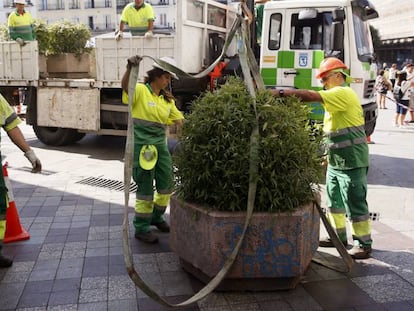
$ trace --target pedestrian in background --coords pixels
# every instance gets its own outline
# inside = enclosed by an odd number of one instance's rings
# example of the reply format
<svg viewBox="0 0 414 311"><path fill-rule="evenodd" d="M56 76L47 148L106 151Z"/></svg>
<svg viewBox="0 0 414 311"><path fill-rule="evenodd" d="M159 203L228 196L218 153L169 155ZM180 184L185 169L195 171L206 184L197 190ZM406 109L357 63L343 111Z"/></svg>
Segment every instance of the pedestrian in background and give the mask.
<svg viewBox="0 0 414 311"><path fill-rule="evenodd" d="M24 45L26 41L31 41L35 40L35 36L33 23L33 19L30 13L25 10L25 5L26 1L22 0L15 0L14 2L16 7L15 11L11 12L8 18L8 26L9 34L12 40L16 40L20 45Z"/></svg>
<svg viewBox="0 0 414 311"><path fill-rule="evenodd" d="M392 85L392 87L393 89L396 81L396 76L398 71L397 66L398 65L394 63L391 66L390 70L389 68L389 79Z"/></svg>
<svg viewBox="0 0 414 311"><path fill-rule="evenodd" d="M380 109L387 109L385 105L387 92L391 89L391 85L385 77L384 75L385 71L381 69L378 74L376 78L374 87L377 93L378 99L378 104Z"/></svg>
<svg viewBox="0 0 414 311"><path fill-rule="evenodd" d="M1 94L0 96L0 119L2 128L6 131L12 142L24 152L25 157L29 160L32 165L32 172L35 173L41 172L41 163L26 141L18 125L22 122L9 104ZM8 196L2 169L0 169L0 242L0 268L10 267L14 261L2 255L2 246L6 230L6 213L8 206ZM1 152L0 157L1 159Z"/></svg>
<svg viewBox="0 0 414 311"><path fill-rule="evenodd" d="M409 94L408 92L410 88L410 82L406 81L407 73L403 71L398 74L398 79L396 84L394 87L394 98L396 102L396 112L394 120L394 126L399 127L404 127L405 125L404 121L408 109L409 99ZM400 94L402 95L400 98Z"/></svg>
<svg viewBox="0 0 414 311"><path fill-rule="evenodd" d="M414 83L414 64L412 63L410 63L405 66L405 70L407 73L407 81L413 85ZM410 119L409 123L414 123L414 92L411 91L411 94L407 95L409 96L409 102L408 107L409 105L410 115L411 119Z"/></svg>
<svg viewBox="0 0 414 311"><path fill-rule="evenodd" d="M152 69L148 71L144 83L137 83L132 101L131 112L134 124L134 145L133 178L137 185L134 224L136 238L147 243L156 243L159 237L149 230L151 225L155 226L162 232L169 232L170 228L163 216L168 205L174 187L172 159L168 150L166 133L168 125L174 124L180 129L184 118L181 112L177 109L173 96L167 90L172 78L179 78L169 69L154 63ZM127 93L130 73L132 65L137 64L142 60L138 57L129 58L127 69L122 80L123 91ZM161 60L175 67L175 60L164 56ZM154 179L156 191L154 195ZM127 98L123 98L124 103Z"/></svg>
<svg viewBox="0 0 414 311"><path fill-rule="evenodd" d="M367 194L367 175L369 164L369 158L367 140L364 127L365 122L362 107L357 95L347 84L353 80L344 72L348 67L340 60L330 56L322 61L316 78L320 78L325 90L318 91L299 89L271 90L277 96L294 95L306 102L321 102L325 110L323 129L326 136L326 141L328 149L328 164L326 176L327 212L328 220L335 229L339 238L346 247L347 243L346 214L350 218L353 243L353 247L348 252L354 259L365 259L370 256L372 249L371 227L368 206L366 198ZM327 238L321 240L319 245L323 247L334 247L332 240Z"/></svg>
<svg viewBox="0 0 414 311"><path fill-rule="evenodd" d="M133 36L143 35L147 38L151 38L153 35L154 22L155 18L154 12L152 7L149 3L145 3L144 0L134 0L134 2L126 5L123 10L121 16L121 20L119 25L119 29L116 35L116 40L121 39L123 35L124 25L127 24Z"/></svg>

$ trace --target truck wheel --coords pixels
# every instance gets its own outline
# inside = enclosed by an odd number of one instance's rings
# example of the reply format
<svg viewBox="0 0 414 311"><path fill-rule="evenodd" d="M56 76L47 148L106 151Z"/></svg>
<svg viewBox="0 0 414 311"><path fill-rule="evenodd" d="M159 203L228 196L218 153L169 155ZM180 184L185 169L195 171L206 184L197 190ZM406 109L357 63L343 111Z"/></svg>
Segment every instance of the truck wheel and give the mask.
<svg viewBox="0 0 414 311"><path fill-rule="evenodd" d="M55 146L59 146L72 144L76 142L82 138L86 134L82 133L78 133L76 130L72 129L53 127L33 126L34 131L38 139L42 142L47 145Z"/></svg>

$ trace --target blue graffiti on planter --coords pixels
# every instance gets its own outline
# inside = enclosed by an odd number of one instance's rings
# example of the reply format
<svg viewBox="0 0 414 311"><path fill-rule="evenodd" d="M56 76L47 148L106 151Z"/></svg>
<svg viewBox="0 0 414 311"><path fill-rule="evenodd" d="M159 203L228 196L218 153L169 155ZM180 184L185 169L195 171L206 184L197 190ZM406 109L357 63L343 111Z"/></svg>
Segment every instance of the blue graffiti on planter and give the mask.
<svg viewBox="0 0 414 311"><path fill-rule="evenodd" d="M258 273L265 276L276 275L279 277L290 277L297 274L298 268L301 264L298 261L299 255L294 241L290 241L285 237L275 237L272 229L265 229L255 226L249 226L247 236L243 242L238 257L242 264L242 276L248 278L258 274ZM229 245L220 245L221 255L221 267L231 253L242 233L243 227L240 223L232 222L223 222L216 225L219 227L225 227L229 226L234 227L228 239ZM294 226L287 226L283 229L292 233L288 236L298 236L300 229L297 224Z"/></svg>

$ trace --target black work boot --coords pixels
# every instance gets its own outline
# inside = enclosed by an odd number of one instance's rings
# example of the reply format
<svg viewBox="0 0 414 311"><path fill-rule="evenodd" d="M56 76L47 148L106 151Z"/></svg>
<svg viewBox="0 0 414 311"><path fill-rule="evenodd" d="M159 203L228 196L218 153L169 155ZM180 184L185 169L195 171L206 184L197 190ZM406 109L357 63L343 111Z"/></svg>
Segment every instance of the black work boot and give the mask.
<svg viewBox="0 0 414 311"><path fill-rule="evenodd" d="M351 257L355 259L366 259L370 258L370 257L372 250L371 246L353 246L348 252Z"/></svg>
<svg viewBox="0 0 414 311"><path fill-rule="evenodd" d="M324 238L319 241L319 246L322 247L335 247L335 245L334 245L332 240L328 237ZM344 246L347 247L348 243L347 241L341 241Z"/></svg>
<svg viewBox="0 0 414 311"><path fill-rule="evenodd" d="M170 227L166 221L164 221L159 223L153 224L155 223L151 224L156 227L162 232L166 232L166 233L170 232Z"/></svg>
<svg viewBox="0 0 414 311"><path fill-rule="evenodd" d="M6 257L2 255L0 255L0 268L7 268L11 266L12 266L13 262L13 260Z"/></svg>
<svg viewBox="0 0 414 311"><path fill-rule="evenodd" d="M146 243L152 243L150 244L157 243L158 241L158 236L153 233L150 230L149 232L145 232L141 233L136 232L134 236L135 236L135 238L142 241Z"/></svg>

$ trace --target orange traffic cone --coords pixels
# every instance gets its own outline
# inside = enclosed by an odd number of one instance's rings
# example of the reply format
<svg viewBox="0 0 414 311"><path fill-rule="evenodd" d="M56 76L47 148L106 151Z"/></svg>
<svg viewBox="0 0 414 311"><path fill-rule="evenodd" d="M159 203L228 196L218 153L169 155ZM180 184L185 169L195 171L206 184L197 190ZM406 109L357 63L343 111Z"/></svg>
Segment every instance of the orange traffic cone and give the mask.
<svg viewBox="0 0 414 311"><path fill-rule="evenodd" d="M15 203L11 184L8 177L7 166L7 162L2 166L5 183L8 190L9 205L6 212L6 226L5 237L2 243L8 243L23 240L29 239L30 237L29 233L21 226L20 222L19 217Z"/></svg>
<svg viewBox="0 0 414 311"><path fill-rule="evenodd" d="M370 136L367 136L367 143L370 144L374 144L376 143L372 141Z"/></svg>

